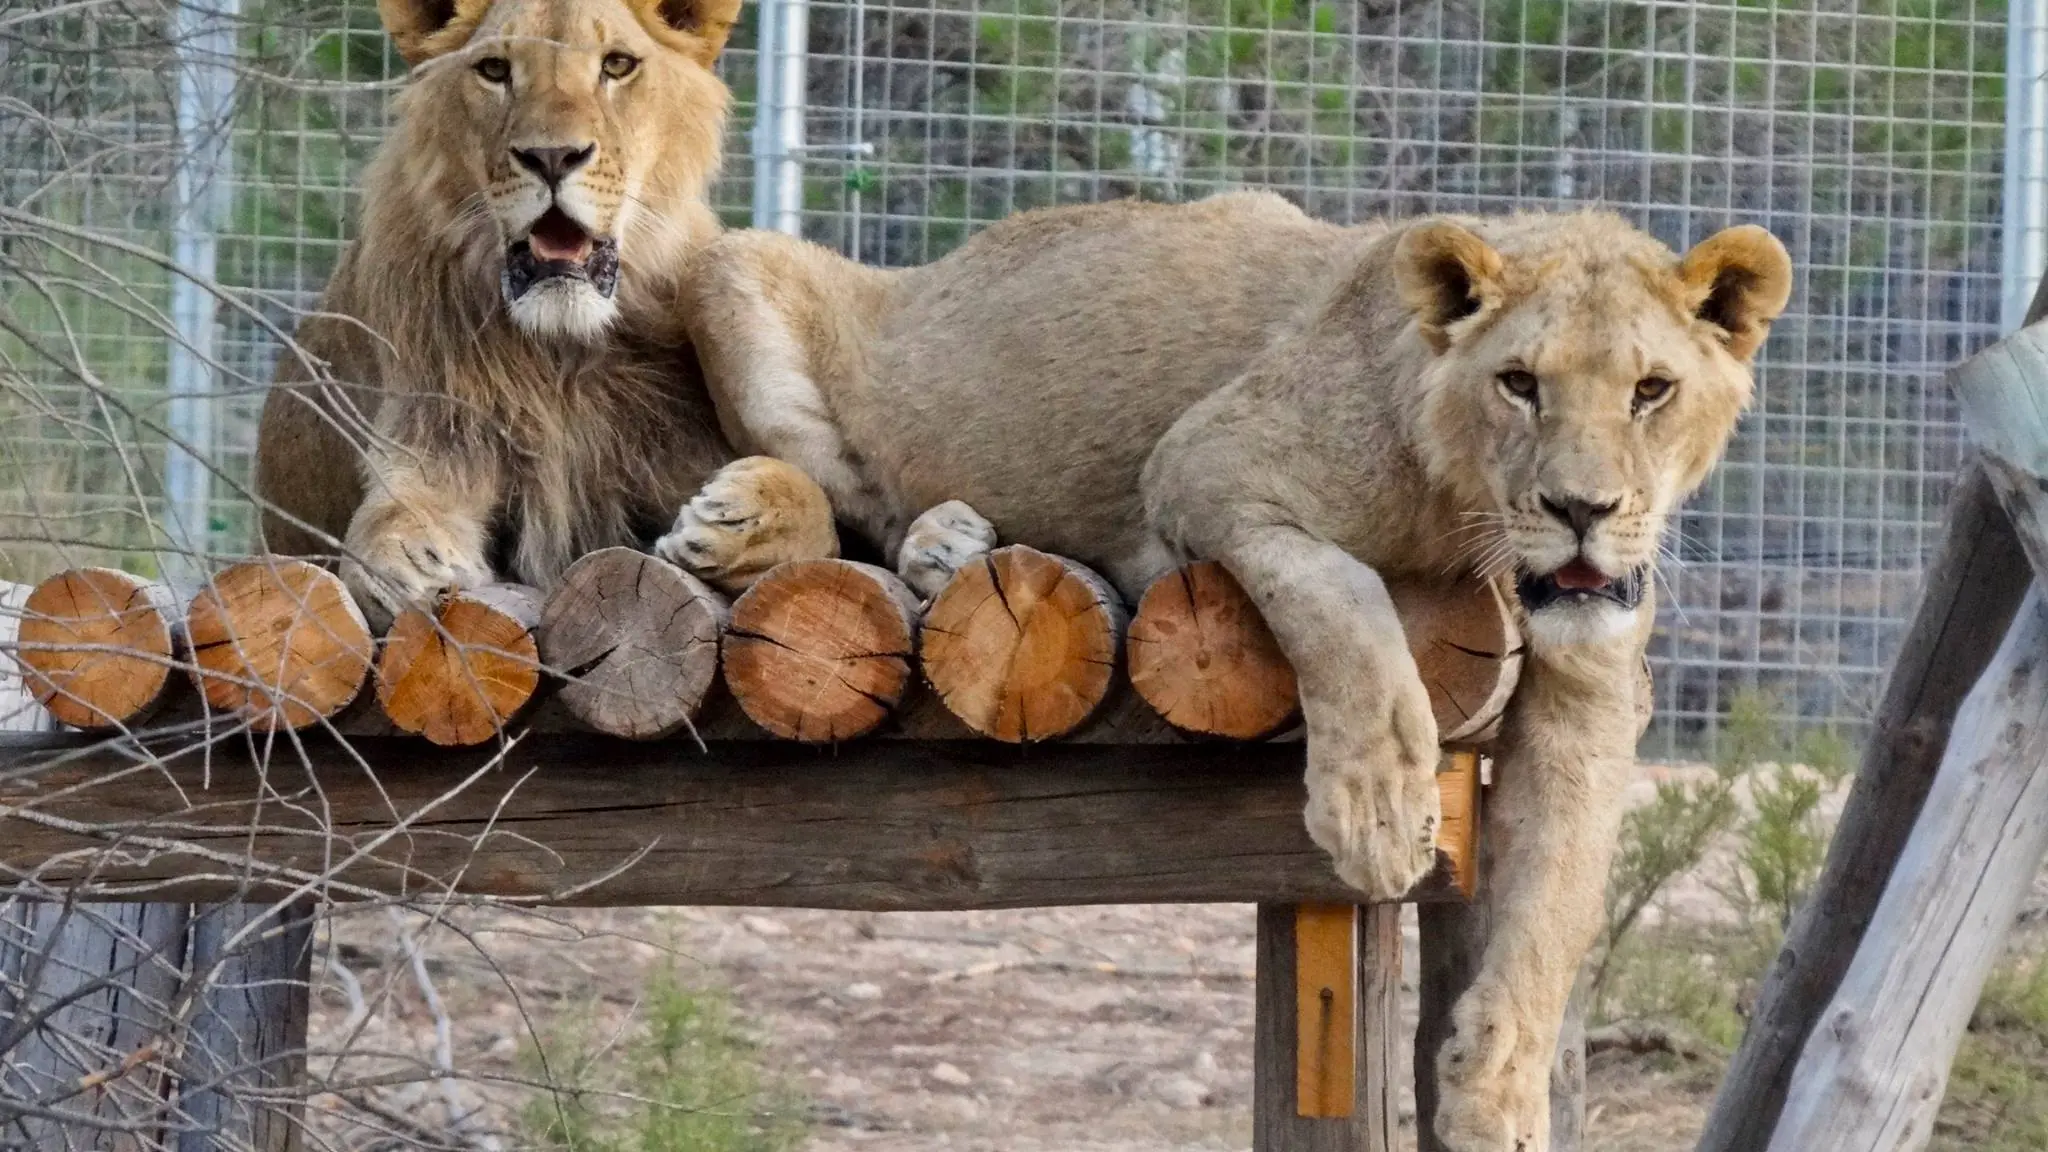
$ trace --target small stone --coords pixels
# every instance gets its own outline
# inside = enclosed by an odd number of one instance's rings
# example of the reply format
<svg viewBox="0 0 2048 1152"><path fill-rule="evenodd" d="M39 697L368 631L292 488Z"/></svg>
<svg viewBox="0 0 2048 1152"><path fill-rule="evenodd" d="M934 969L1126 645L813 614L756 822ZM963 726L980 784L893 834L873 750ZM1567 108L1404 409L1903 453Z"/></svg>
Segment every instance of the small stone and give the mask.
<svg viewBox="0 0 2048 1152"><path fill-rule="evenodd" d="M858 1002L870 1002L880 999L884 992L878 985L867 982L853 983L842 990L842 994L845 999Z"/></svg>
<svg viewBox="0 0 2048 1152"><path fill-rule="evenodd" d="M1198 1054L1193 1063L1193 1071L1196 1078L1208 1082L1212 1082L1217 1079L1220 1073L1218 1062L1212 1051L1204 1050Z"/></svg>
<svg viewBox="0 0 2048 1152"><path fill-rule="evenodd" d="M1212 1101L1212 1093L1208 1086L1190 1077L1182 1076L1170 1076L1154 1082L1153 1093L1159 1100L1176 1109L1191 1110L1206 1106Z"/></svg>
<svg viewBox="0 0 2048 1152"><path fill-rule="evenodd" d="M786 937L791 934L791 929L780 921L757 915L748 915L741 918L742 925L752 933L765 938L775 938Z"/></svg>
<svg viewBox="0 0 2048 1152"><path fill-rule="evenodd" d="M932 1067L928 1074L933 1081L956 1088L964 1088L972 1084L972 1076L951 1063L941 1062Z"/></svg>

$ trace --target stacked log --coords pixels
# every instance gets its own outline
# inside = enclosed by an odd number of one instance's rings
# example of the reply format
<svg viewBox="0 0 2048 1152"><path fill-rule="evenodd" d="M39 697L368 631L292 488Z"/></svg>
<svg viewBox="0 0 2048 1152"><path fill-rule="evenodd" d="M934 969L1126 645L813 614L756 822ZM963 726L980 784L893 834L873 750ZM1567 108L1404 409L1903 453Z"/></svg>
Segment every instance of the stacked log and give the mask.
<svg viewBox="0 0 2048 1152"><path fill-rule="evenodd" d="M336 575L309 563L280 557L260 557L225 568L195 596L186 616L186 629L201 693L211 710L233 716L259 731L301 729L334 716L358 697L372 664L373 640L364 616Z"/></svg>
<svg viewBox="0 0 2048 1152"><path fill-rule="evenodd" d="M626 548L606 549L579 560L551 596L508 584L448 593L433 606L401 613L378 654L356 605L333 574L296 560L260 558L227 567L178 615L160 588L112 569L76 569L51 578L30 595L18 656L36 694L62 723L92 730L136 725L159 711L181 680L173 666L188 662L207 708L268 731L334 720L358 695L375 660L379 723L447 747L480 744L531 722L649 741L695 726L722 690L738 709L718 708L712 731L834 745L887 729L905 736L973 735L1004 742L1156 740L1165 731L1144 706L1188 737L1259 740L1286 730L1299 715L1296 678L1254 605L1220 564L1194 563L1155 582L1131 615L1102 577L1070 559L1010 545L965 568L924 610L901 580L880 568L838 559L795 563L773 569L732 604L673 564ZM1389 584L1448 746L1482 743L1510 695L1521 657L1511 614L1494 586L1470 582ZM921 674L930 690L917 708L905 708ZM1129 688L1117 674L1127 650Z"/></svg>
<svg viewBox="0 0 2048 1152"><path fill-rule="evenodd" d="M431 613L416 608L399 614L386 638L377 662L377 698L387 716L400 731L423 736L434 744L459 747L481 743L500 733L535 700L541 681L541 665L533 632L541 617L542 598L536 590L519 585L502 584L451 593Z"/></svg>

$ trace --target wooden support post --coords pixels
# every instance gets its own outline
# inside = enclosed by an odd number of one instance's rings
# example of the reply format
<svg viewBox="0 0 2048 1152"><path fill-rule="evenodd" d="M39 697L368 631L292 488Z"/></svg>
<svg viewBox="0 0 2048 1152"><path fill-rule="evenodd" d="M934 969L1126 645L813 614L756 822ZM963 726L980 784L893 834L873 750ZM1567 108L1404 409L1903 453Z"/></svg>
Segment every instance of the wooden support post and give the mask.
<svg viewBox="0 0 2048 1152"><path fill-rule="evenodd" d="M1850 795L1846 801L1822 872L1764 980L1751 1022L1728 1069L1697 1152L1753 1152L1765 1146L1778 1121L1795 1062L1858 949L1942 761L1958 709L1991 660L2032 580L2028 562L1983 468L1973 461L1963 468L1950 503L1944 540L1925 573L1921 600L1894 661ZM2038 287L2025 320L2030 327L2048 315L2048 279Z"/></svg>
<svg viewBox="0 0 2048 1152"><path fill-rule="evenodd" d="M283 908L247 903L221 905L193 911L187 980L201 982L198 1003L182 1037L183 1049L177 1065L179 1090L172 1121L177 1152L208 1152L228 1148L267 1152L288 1152L301 1146L303 1101L294 1090L304 1079L310 1000L313 903L302 901Z"/></svg>
<svg viewBox="0 0 2048 1152"><path fill-rule="evenodd" d="M1255 991L1254 1152L1396 1152L1400 1147L1398 1132L1398 992L1401 964L1398 904L1360 908L1344 906L1259 905Z"/></svg>
<svg viewBox="0 0 2048 1152"><path fill-rule="evenodd" d="M2048 584L2048 420L2037 400L2048 383L2048 326L2022 331L1956 368L1949 376L1984 469L2033 568L2034 587L1984 675L1967 698L1930 793L1872 920L1872 927L1800 1057L1769 1147L1774 1152L1822 1147L1915 1149L1927 1144L1957 1044L2048 844L2048 618L2040 590Z"/></svg>

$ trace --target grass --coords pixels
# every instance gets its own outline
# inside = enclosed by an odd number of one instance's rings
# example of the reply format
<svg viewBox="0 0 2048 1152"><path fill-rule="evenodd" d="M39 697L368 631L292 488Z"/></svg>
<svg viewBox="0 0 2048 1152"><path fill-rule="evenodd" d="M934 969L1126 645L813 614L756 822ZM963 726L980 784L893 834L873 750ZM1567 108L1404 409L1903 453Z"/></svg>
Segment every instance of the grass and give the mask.
<svg viewBox="0 0 2048 1152"><path fill-rule="evenodd" d="M601 1041L588 1024L567 1026L528 1052L529 1075L558 1087L533 1099L522 1112L523 1147L563 1149L573 1152L794 1152L806 1134L801 1103L790 1085L763 1064L759 1046L745 1034L721 994L687 987L665 966L651 977L636 1020L624 1035ZM587 1022L597 1013L579 1014Z"/></svg>
<svg viewBox="0 0 2048 1152"><path fill-rule="evenodd" d="M2033 1152L2048 1147L2048 953L2041 950L2042 941L2034 940L2031 955L2018 948L1991 978L1960 1047L1930 1149L1937 1152Z"/></svg>

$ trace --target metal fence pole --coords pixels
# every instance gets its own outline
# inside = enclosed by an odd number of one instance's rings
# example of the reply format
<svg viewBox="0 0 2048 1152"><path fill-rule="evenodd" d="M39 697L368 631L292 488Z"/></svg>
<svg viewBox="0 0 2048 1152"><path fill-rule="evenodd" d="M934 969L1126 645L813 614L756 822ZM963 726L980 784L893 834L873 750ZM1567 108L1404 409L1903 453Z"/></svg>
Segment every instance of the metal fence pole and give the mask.
<svg viewBox="0 0 2048 1152"><path fill-rule="evenodd" d="M803 200L803 164L809 0L761 0L758 13L757 64L757 111L751 141L754 172L753 227L800 235Z"/></svg>
<svg viewBox="0 0 2048 1152"><path fill-rule="evenodd" d="M2048 0L2012 0L2008 8L2005 163L2003 177L2002 327L2009 332L2021 327L2034 289L2048 263Z"/></svg>
<svg viewBox="0 0 2048 1152"><path fill-rule="evenodd" d="M178 338L169 346L167 430L175 442L167 447L164 468L165 519L175 554L165 562L165 577L181 588L203 580L203 558L210 550L215 407L220 391L215 382L217 297L202 282L216 277L217 236L231 209L233 156L230 138L240 0L185 0L172 9L172 34L178 69L176 125L182 160L176 171L172 258L189 274L172 277L171 314Z"/></svg>

